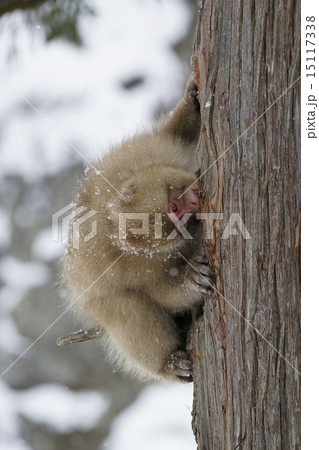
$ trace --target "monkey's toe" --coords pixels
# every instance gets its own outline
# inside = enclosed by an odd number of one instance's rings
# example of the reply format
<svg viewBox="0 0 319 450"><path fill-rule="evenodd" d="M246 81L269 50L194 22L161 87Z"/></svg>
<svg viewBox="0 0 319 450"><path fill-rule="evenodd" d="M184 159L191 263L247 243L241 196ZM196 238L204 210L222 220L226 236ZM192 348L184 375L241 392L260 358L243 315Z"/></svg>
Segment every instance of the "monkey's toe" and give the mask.
<svg viewBox="0 0 319 450"><path fill-rule="evenodd" d="M189 358L189 356L186 352L182 351L177 351L171 355L171 366L175 375L182 381L187 382L191 382L192 380L192 363Z"/></svg>
<svg viewBox="0 0 319 450"><path fill-rule="evenodd" d="M182 382L186 383L190 383L193 382L193 377L191 376L188 377L178 376L178 379Z"/></svg>
<svg viewBox="0 0 319 450"><path fill-rule="evenodd" d="M207 257L203 255L197 255L194 257L194 261L198 263L207 265L209 262Z"/></svg>
<svg viewBox="0 0 319 450"><path fill-rule="evenodd" d="M197 273L204 275L206 277L211 278L212 281L213 279L215 274L213 270L208 266L207 265L193 262L194 269L195 269Z"/></svg>

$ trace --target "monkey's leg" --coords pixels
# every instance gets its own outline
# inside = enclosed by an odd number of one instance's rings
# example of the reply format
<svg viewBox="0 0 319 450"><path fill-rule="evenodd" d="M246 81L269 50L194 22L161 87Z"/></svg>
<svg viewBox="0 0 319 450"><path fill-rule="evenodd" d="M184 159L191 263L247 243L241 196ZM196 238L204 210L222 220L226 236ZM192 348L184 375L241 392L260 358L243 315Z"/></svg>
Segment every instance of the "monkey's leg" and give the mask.
<svg viewBox="0 0 319 450"><path fill-rule="evenodd" d="M173 138L178 138L187 143L197 143L200 129L200 106L197 97L197 87L192 77L191 77L187 83L183 97L169 116L164 121L159 131L164 134L171 136Z"/></svg>
<svg viewBox="0 0 319 450"><path fill-rule="evenodd" d="M126 360L128 369L132 368L145 375L153 375L171 379L187 379L191 382L192 365L187 356L187 352L180 352L182 344L175 322L169 311L157 304L147 297L142 298L132 293L123 293L113 299L112 305L105 305L105 309L100 307L97 319L105 329L111 340ZM85 307L93 316L97 309L95 305L91 307L88 301Z"/></svg>

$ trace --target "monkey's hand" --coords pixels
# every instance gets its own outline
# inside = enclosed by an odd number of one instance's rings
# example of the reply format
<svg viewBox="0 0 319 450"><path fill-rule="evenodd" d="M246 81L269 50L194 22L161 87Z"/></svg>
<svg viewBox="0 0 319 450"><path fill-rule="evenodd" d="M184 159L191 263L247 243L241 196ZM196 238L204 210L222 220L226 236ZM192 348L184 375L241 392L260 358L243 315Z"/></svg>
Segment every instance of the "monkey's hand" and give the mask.
<svg viewBox="0 0 319 450"><path fill-rule="evenodd" d="M203 256L195 256L195 258L188 263L178 267L178 275L167 277L166 283L162 284L160 289L152 293L152 296L156 302L164 306L173 312L176 312L188 310L201 303L203 298L203 295L208 293L214 286L214 272L208 265L208 260Z"/></svg>
<svg viewBox="0 0 319 450"><path fill-rule="evenodd" d="M187 144L196 144L198 140L200 128L200 105L198 99L198 88L192 76L187 83L183 97L170 115L166 117L160 129L160 132L173 138L178 138L183 142Z"/></svg>
<svg viewBox="0 0 319 450"><path fill-rule="evenodd" d="M186 103L195 111L198 112L200 111L200 105L198 99L198 88L196 83L192 77L191 76L187 83L185 90L184 98Z"/></svg>
<svg viewBox="0 0 319 450"><path fill-rule="evenodd" d="M188 277L188 286L196 292L201 292L202 294L206 294L213 288L215 281L215 276L214 272L208 265L208 261L206 257L197 254L188 267L187 273Z"/></svg>
<svg viewBox="0 0 319 450"><path fill-rule="evenodd" d="M193 382L192 373L192 362L190 361L188 353L184 352L185 351L178 350L171 355L164 369L166 373L170 373L176 376L180 381L185 382Z"/></svg>

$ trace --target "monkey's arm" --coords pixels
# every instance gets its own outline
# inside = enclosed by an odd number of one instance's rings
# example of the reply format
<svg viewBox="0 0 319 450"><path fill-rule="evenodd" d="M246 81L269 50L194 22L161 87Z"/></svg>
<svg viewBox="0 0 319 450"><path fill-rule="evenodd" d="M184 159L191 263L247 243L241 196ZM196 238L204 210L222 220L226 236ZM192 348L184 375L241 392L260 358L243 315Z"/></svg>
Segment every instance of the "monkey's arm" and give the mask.
<svg viewBox="0 0 319 450"><path fill-rule="evenodd" d="M183 97L172 112L165 118L159 131L174 138L178 138L187 143L197 143L200 129L200 106L197 97L197 87L192 77L190 78L187 84Z"/></svg>

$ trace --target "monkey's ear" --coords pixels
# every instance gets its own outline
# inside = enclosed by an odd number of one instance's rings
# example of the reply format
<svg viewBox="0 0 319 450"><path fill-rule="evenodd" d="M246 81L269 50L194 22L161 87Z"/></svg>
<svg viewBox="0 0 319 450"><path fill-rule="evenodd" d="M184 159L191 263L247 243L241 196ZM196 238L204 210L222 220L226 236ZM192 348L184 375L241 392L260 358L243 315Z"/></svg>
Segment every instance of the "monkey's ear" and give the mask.
<svg viewBox="0 0 319 450"><path fill-rule="evenodd" d="M126 180L122 183L120 190L120 191L124 198L124 201L127 202L131 201L132 199L135 195L137 191L137 180L134 178L130 178Z"/></svg>

